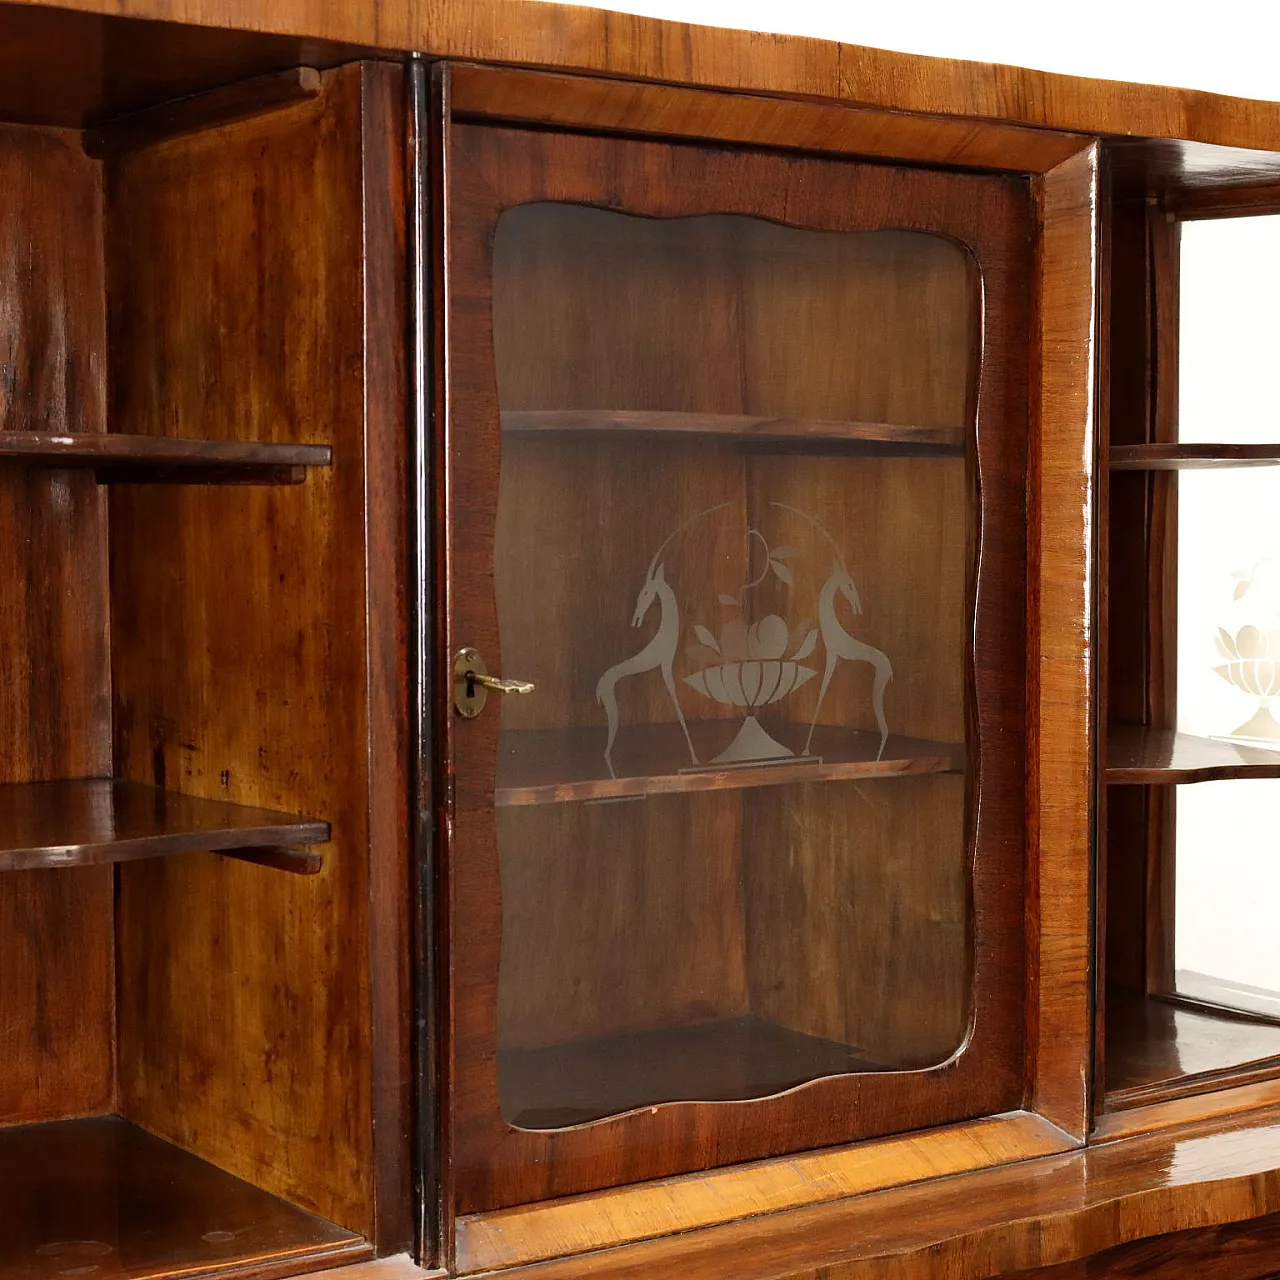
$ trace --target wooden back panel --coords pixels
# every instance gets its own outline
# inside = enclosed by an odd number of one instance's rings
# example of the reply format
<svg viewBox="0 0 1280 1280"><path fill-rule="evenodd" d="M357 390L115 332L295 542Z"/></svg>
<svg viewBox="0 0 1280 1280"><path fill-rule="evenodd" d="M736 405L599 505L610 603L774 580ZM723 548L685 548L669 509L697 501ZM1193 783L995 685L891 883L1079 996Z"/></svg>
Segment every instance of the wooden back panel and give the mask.
<svg viewBox="0 0 1280 1280"><path fill-rule="evenodd" d="M91 475L0 467L0 761L0 782L19 782L108 774L111 768L106 573L106 506ZM15 431L103 431L106 369L102 252L102 187L100 167L85 157L75 133L0 125L0 429ZM0 884L0 1125L93 1113L110 1109L113 1087L113 1013L112 874L110 868L4 874Z"/></svg>

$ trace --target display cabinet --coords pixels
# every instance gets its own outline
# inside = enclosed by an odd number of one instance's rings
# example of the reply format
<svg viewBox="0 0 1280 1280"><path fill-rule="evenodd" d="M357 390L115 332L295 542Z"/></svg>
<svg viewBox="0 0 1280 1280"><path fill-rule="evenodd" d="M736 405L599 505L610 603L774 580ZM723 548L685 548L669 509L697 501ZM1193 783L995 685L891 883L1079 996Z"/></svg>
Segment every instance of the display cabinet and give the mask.
<svg viewBox="0 0 1280 1280"><path fill-rule="evenodd" d="M1266 836L1280 778L1275 432L1263 374L1280 327L1280 107L510 1L262 6L255 0L10 0L0 4L0 1205L0 1280L211 1278L617 1280L662 1275L743 1280L1081 1280L1108 1275L1258 1280L1280 1273L1280 977Z"/></svg>
<svg viewBox="0 0 1280 1280"><path fill-rule="evenodd" d="M18 1276L162 1276L209 1270L299 1270L370 1256L378 1237L408 1239L408 1170L376 1166L381 1133L408 1099L377 1085L408 1044L400 1003L409 835L403 658L396 647L408 595L369 561L395 562L405 515L376 495L395 492L404 468L403 292L393 252L404 215L403 163L387 125L404 111L399 70L353 65L327 73L285 71L262 84L84 132L36 122L0 126L0 510L3 514L0 715L0 1273Z"/></svg>
<svg viewBox="0 0 1280 1280"><path fill-rule="evenodd" d="M1280 741L1269 706L1274 682L1272 576L1278 450L1264 399L1263 373L1250 349L1271 321L1265 296L1250 310L1250 274L1266 278L1274 258L1275 218L1253 207L1221 209L1211 198L1183 207L1176 197L1119 211L1120 235L1140 246L1123 268L1147 279L1146 303L1152 357L1117 370L1125 412L1112 414L1109 473L1108 682L1105 862L1105 963L1101 965L1099 1086L1108 1111L1275 1077L1280 1067L1280 1028L1269 953L1275 950L1265 843L1280 770Z"/></svg>

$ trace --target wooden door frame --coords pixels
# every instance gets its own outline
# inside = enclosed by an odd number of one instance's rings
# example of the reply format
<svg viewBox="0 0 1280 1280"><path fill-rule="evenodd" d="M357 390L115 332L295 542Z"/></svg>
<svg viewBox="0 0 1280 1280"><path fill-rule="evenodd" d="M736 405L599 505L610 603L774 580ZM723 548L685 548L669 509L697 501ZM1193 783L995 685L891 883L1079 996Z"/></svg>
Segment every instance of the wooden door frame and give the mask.
<svg viewBox="0 0 1280 1280"><path fill-rule="evenodd" d="M1053 145L1033 155L1022 141L974 160L972 168L1028 173L1039 220L1030 326L1028 596L1027 767L1025 937L1027 968L1023 1110L900 1138L877 1139L782 1161L793 1169L825 1160L864 1170L855 1181L860 1191L915 1179L890 1154L906 1140L940 1156L980 1125L995 1125L1001 1137L960 1158L960 1167L974 1168L1068 1149L1083 1142L1089 1114L1094 720L1094 602L1090 584L1095 559L1096 385L1092 372L1097 335L1099 198L1097 145L1090 138L1046 133ZM439 1032L442 1109L438 1121L442 1253L465 1272L650 1235L685 1229L735 1215L696 1194L708 1177L737 1176L745 1192L776 1179L778 1163L769 1162L712 1175L677 1176L664 1181L664 1204L624 1230L609 1207L629 1190L582 1192L554 1180L503 1196L487 1196L459 1162L459 1134L449 1117L458 1095L448 1067L459 1045L456 976L441 1000ZM733 111L744 96L683 89L679 127L667 128L668 118L626 113L637 85L506 69L440 66L434 78L435 191L446 191L455 171L449 133L458 117L708 140L762 142L759 110ZM810 103L784 103L796 112L839 112L844 131L830 152L877 154L866 142L896 120L915 125L926 119ZM954 139L920 143L917 134L912 159L954 164ZM445 767L440 794L440 829L460 838L449 803L455 782ZM444 252L448 234L441 220L435 246L440 256L436 302L441 309L451 265ZM542 1235L560 1204L580 1226L566 1235L563 1213L554 1240ZM570 1197L550 1204L492 1209L482 1202L552 1197ZM444 619L444 573L458 562L441 537L439 611ZM438 870L441 899L458 862L444 849ZM449 656L447 632L437 626L434 655L440 671ZM444 387L448 356L442 340L435 348L437 386ZM891 129L878 154L891 156L906 131ZM442 900L439 944L446 948L452 922ZM441 703L434 711L439 732L451 733L450 715ZM798 1194L800 1204L825 1197L815 1185ZM491 1245L499 1217L507 1245ZM791 135L785 130L766 139L776 149ZM439 432L433 445L442 464L444 443ZM656 1172L628 1171L628 1179L657 1176ZM645 92L666 95L677 91L647 86ZM441 973L449 971L447 951L441 950ZM587 1132L612 1129L615 1122L603 1122ZM735 1151L716 1162L749 1157Z"/></svg>

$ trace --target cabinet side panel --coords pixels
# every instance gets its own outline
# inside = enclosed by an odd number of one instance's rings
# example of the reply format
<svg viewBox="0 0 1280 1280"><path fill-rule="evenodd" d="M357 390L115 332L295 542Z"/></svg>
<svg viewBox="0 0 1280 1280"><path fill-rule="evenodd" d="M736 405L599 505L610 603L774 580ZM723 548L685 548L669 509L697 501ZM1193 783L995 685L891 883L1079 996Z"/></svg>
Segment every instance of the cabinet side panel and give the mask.
<svg viewBox="0 0 1280 1280"><path fill-rule="evenodd" d="M112 494L116 758L121 775L188 793L308 814L333 824L320 875L299 878L205 854L122 868L119 903L121 1109L127 1117L226 1169L351 1229L370 1234L373 1220L369 950L370 843L368 746L360 68L328 74L319 99L259 118L163 143L123 158L110 177L108 251L115 421L144 434L332 443L334 463L293 486L121 486Z"/></svg>
<svg viewBox="0 0 1280 1280"><path fill-rule="evenodd" d="M109 773L110 710L107 629L105 506L92 475L8 467L0 469L0 762L0 782L22 782ZM105 378L101 174L70 131L0 126L0 411L0 430L102 431ZM113 951L111 869L10 873L0 877L0 1125L108 1111L112 1095Z"/></svg>

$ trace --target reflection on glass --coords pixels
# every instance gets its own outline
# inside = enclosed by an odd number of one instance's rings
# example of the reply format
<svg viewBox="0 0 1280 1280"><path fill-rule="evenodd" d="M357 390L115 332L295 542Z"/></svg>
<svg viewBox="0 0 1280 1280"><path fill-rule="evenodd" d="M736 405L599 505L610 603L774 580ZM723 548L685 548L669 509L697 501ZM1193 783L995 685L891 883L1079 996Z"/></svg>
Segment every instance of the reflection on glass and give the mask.
<svg viewBox="0 0 1280 1280"><path fill-rule="evenodd" d="M1178 729L1198 736L1280 751L1280 501L1280 467L1235 468L1180 472L1178 483ZM1234 781L1179 787L1176 802L1176 894L1175 963L1177 994L1208 1004L1280 1018L1280 958L1275 922L1280 903L1280 866L1273 849L1280 798L1280 781ZM1269 371L1280 332L1280 218L1263 217L1187 223L1181 228L1180 440L1216 443L1277 443L1280 435ZM1222 1066L1280 1052L1280 1029L1259 1027L1253 1039L1213 1065Z"/></svg>
<svg viewBox="0 0 1280 1280"><path fill-rule="evenodd" d="M964 450L972 415L978 292L968 256L946 239L915 233L820 234L727 215L665 221L544 203L505 213L495 240L494 331L503 430L495 577L504 669L535 682L537 695L503 702L497 792L503 909L498 1061L503 1114L522 1128L558 1128L668 1101L762 1098L827 1074L934 1067L961 1047L969 1019L966 714L966 632L972 503Z"/></svg>

